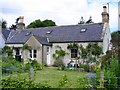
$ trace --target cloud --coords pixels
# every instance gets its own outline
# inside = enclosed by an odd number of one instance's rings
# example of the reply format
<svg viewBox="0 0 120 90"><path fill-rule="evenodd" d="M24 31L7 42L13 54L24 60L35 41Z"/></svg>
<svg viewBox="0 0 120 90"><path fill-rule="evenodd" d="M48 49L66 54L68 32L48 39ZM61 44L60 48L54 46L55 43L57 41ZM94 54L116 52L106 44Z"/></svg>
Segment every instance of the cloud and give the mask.
<svg viewBox="0 0 120 90"><path fill-rule="evenodd" d="M4 14L18 14L22 13L22 9L23 9L21 5L20 4L16 2L12 2L8 0L7 2L2 0L1 2L0 0L0 5L1 13Z"/></svg>
<svg viewBox="0 0 120 90"><path fill-rule="evenodd" d="M33 21L37 19L45 20L46 19L50 19L56 22L57 25L61 25L76 24L78 23L82 15L86 21L87 20L88 20L91 15L92 17L92 18L95 23L103 21L102 20L101 14L103 10L103 5L107 5L106 3L111 2L109 5L110 7L110 27L112 28L116 28L117 26L117 3L113 4L112 2L113 2L112 0L13 0L0 0L0 16L8 22L8 26L9 26L15 23L15 19L20 16L24 16L25 18L25 24L27 25ZM115 2L119 1L118 0L114 0L114 1Z"/></svg>

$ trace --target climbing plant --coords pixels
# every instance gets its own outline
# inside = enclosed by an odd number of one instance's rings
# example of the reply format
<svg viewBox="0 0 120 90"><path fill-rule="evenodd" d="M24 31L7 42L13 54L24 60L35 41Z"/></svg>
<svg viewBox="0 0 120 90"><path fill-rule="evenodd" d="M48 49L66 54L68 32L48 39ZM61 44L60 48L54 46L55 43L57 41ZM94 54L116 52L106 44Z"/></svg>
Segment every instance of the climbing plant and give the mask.
<svg viewBox="0 0 120 90"><path fill-rule="evenodd" d="M79 45L76 43L70 43L69 45L68 43L67 49L75 49L73 48L78 49Z"/></svg>
<svg viewBox="0 0 120 90"><path fill-rule="evenodd" d="M63 50L60 46L57 46L58 49L57 49L53 55L53 57L55 60L54 65L58 67L63 67L64 65L62 60L67 53L67 52Z"/></svg>
<svg viewBox="0 0 120 90"><path fill-rule="evenodd" d="M4 46L2 49L2 53L6 53L8 56L12 56L12 54L13 48L12 48L8 46Z"/></svg>
<svg viewBox="0 0 120 90"><path fill-rule="evenodd" d="M32 47L28 46L28 44L24 44L22 48L24 50L31 50L31 48Z"/></svg>

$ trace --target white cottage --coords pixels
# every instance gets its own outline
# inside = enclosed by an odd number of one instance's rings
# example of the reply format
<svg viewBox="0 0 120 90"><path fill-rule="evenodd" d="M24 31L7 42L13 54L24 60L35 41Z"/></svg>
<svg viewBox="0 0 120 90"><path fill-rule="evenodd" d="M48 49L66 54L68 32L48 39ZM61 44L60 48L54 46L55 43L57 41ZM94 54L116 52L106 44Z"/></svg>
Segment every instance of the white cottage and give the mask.
<svg viewBox="0 0 120 90"><path fill-rule="evenodd" d="M102 23L83 24L72 25L60 26L49 27L41 28L36 28L26 29L20 28L15 31L11 31L11 32L6 42L6 45L15 48L13 52L14 55L21 55L21 57L25 60L28 58L34 59L38 61L40 63L45 63L48 65L53 65L55 60L53 57L53 53L54 55L56 48L57 50L56 46L60 46L63 50L71 54L66 55L63 60L64 64L66 64L72 59L76 58L78 54L77 51L78 50L68 50L67 48L69 43L76 43L85 47L91 42L94 43L98 43L98 45L102 47L103 53L105 54L108 49L109 51L111 36L109 26L109 16L106 9L107 9L105 5L103 8L104 11L102 13ZM23 50L22 47L26 44L32 48L31 50ZM21 28L22 24L24 26L23 22L20 22Z"/></svg>

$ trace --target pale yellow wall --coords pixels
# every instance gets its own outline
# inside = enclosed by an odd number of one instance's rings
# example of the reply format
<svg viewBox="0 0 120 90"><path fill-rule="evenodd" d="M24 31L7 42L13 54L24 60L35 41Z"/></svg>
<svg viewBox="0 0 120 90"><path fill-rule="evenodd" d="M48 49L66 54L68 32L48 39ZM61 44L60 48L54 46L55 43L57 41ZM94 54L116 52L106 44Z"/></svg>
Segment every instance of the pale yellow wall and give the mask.
<svg viewBox="0 0 120 90"><path fill-rule="evenodd" d="M24 44L26 44L32 48L32 49L36 49L37 51L37 59L36 57L37 62L42 63L42 49L41 45L36 39L34 36L31 36L27 42ZM29 54L29 52L27 53ZM29 55L27 56L29 57Z"/></svg>
<svg viewBox="0 0 120 90"><path fill-rule="evenodd" d="M67 49L68 44L71 44L69 43L54 43L51 49L51 65L52 63L53 65L55 60L52 56L55 52L55 50L59 49L55 47L58 46L59 46L69 54L66 54L63 60L63 61L66 66L67 62L68 64L71 59L71 55L70 52L71 54L70 50ZM87 42L83 43L85 42L81 43L78 43L78 45L83 45L81 46L85 47L89 44ZM98 42L98 45L102 47L102 42Z"/></svg>

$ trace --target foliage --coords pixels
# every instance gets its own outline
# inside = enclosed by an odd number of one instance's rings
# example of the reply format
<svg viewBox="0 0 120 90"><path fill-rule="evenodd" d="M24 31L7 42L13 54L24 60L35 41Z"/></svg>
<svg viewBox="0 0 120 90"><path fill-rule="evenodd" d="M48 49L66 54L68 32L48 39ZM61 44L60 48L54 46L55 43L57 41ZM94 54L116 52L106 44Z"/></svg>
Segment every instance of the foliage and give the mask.
<svg viewBox="0 0 120 90"><path fill-rule="evenodd" d="M96 65L92 65L91 68L92 71L96 71L95 70L97 63L99 64L99 60L97 60L102 53L102 48L97 44L99 43L89 43L86 47L85 49L82 45L79 46L78 44L74 43L72 44L68 44L67 49L71 49L75 48L78 49L78 52L81 59L83 59L83 65L81 63L80 67L82 65L82 67L83 67L85 71L90 71L89 68L90 68L89 65L91 63L96 63Z"/></svg>
<svg viewBox="0 0 120 90"><path fill-rule="evenodd" d="M34 70L42 70L44 66L44 65L39 63L35 60L28 59L28 62L25 64L24 69L27 71L29 71L31 66L33 66Z"/></svg>
<svg viewBox="0 0 120 90"><path fill-rule="evenodd" d="M116 31L111 33L112 40L111 41L114 47L116 47L120 46L120 31Z"/></svg>
<svg viewBox="0 0 120 90"><path fill-rule="evenodd" d="M81 19L79 23L77 24L87 24L94 23L92 20L92 19L91 15L87 21L85 21L82 16Z"/></svg>
<svg viewBox="0 0 120 90"><path fill-rule="evenodd" d="M79 53L81 57L81 58L86 59L87 57L87 51L81 44L80 47L80 53Z"/></svg>
<svg viewBox="0 0 120 90"><path fill-rule="evenodd" d="M86 48L89 55L91 52L93 56L94 55L98 57L102 54L102 49L99 45L98 47L98 43L93 44L91 43L90 42Z"/></svg>
<svg viewBox="0 0 120 90"><path fill-rule="evenodd" d="M92 17L90 16L88 21L86 21L86 24L93 23L95 22L92 21Z"/></svg>
<svg viewBox="0 0 120 90"><path fill-rule="evenodd" d="M7 57L9 58L5 57L2 57L2 74L7 74L19 72L24 72L24 70L22 68L22 63L19 63L21 62L14 60L16 59L11 58Z"/></svg>
<svg viewBox="0 0 120 90"><path fill-rule="evenodd" d="M2 49L2 53L7 53L8 56L12 56L12 50L14 49L8 46L4 46Z"/></svg>
<svg viewBox="0 0 120 90"><path fill-rule="evenodd" d="M51 20L45 19L47 20L42 21L39 19L36 20L30 23L27 27L28 28L32 28L45 27L52 26L56 26L55 22Z"/></svg>
<svg viewBox="0 0 120 90"><path fill-rule="evenodd" d="M2 29L6 29L7 27L7 21L2 19L2 21L0 21L0 23L2 27Z"/></svg>
<svg viewBox="0 0 120 90"><path fill-rule="evenodd" d="M84 69L84 71L89 72L89 67L90 69L89 64L83 64L82 66Z"/></svg>
<svg viewBox="0 0 120 90"><path fill-rule="evenodd" d="M61 80L59 82L59 86L57 87L65 87L65 86L68 82L68 80L67 75L63 75Z"/></svg>
<svg viewBox="0 0 120 90"><path fill-rule="evenodd" d="M70 43L72 44L68 44L67 49L78 49L79 45L76 43Z"/></svg>
<svg viewBox="0 0 120 90"><path fill-rule="evenodd" d="M117 58L110 58L110 60L109 64L105 67L103 68L104 70L104 75L105 79L106 83L105 81L105 86L107 89L110 88L115 88L118 84L119 86L119 81L120 73L119 64ZM117 77L119 78L116 78Z"/></svg>
<svg viewBox="0 0 120 90"><path fill-rule="evenodd" d="M54 54L53 53L53 58L55 58L56 59L54 63L55 66L60 67L64 67L63 61L62 60L67 53L67 52L62 49L61 47L56 47L60 50L56 50Z"/></svg>
<svg viewBox="0 0 120 90"><path fill-rule="evenodd" d="M17 61L13 58L9 57L2 57L2 73L5 74L19 73L24 72L29 72L31 65L32 63L34 70L42 70L43 69L43 65L38 63L38 62L34 60L35 61L32 60L25 64L21 62Z"/></svg>
<svg viewBox="0 0 120 90"><path fill-rule="evenodd" d="M28 44L24 44L22 48L24 50L31 50L31 48L32 47L28 46Z"/></svg>
<svg viewBox="0 0 120 90"><path fill-rule="evenodd" d="M76 86L79 88L88 88L89 86L88 82L88 78L86 77L81 77L83 78L79 78L77 82L78 85Z"/></svg>
<svg viewBox="0 0 120 90"><path fill-rule="evenodd" d="M85 22L83 18L84 17L81 17L80 22L77 24L84 24Z"/></svg>
<svg viewBox="0 0 120 90"><path fill-rule="evenodd" d="M20 78L20 76L15 77L13 78L10 76L4 79L2 79L2 88L4 89L9 88L13 89L11 88L16 88L17 89L18 88L25 89L29 88L27 89L32 88L42 88L47 89L51 87L47 84L36 83L32 81L28 80L25 78Z"/></svg>
<svg viewBox="0 0 120 90"><path fill-rule="evenodd" d="M108 68L108 67L110 64L112 56L112 50L111 52L110 50L105 53L107 54L101 57L101 62L102 66L100 67L104 68Z"/></svg>

